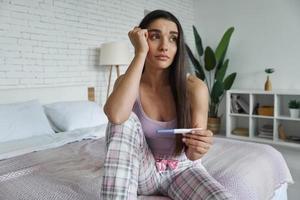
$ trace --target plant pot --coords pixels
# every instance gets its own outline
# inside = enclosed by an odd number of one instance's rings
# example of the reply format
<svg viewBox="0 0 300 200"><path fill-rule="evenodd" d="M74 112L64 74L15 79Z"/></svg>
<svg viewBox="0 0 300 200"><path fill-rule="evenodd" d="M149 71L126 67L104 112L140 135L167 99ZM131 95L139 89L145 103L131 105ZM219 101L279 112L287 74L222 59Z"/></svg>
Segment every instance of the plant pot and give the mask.
<svg viewBox="0 0 300 200"><path fill-rule="evenodd" d="M218 134L220 130L221 120L219 117L214 118L212 117L208 117L208 120L207 129L211 130L214 134Z"/></svg>
<svg viewBox="0 0 300 200"><path fill-rule="evenodd" d="M299 118L299 112L300 110L298 109L289 109L290 113L290 117L293 118Z"/></svg>

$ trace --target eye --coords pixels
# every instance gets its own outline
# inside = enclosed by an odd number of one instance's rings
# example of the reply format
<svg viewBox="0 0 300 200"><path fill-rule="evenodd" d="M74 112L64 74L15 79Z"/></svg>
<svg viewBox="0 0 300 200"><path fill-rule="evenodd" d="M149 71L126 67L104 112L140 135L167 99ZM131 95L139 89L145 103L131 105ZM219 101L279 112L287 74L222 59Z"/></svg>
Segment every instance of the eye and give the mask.
<svg viewBox="0 0 300 200"><path fill-rule="evenodd" d="M160 35L156 33L152 34L151 33L150 38L151 40L155 40L160 38Z"/></svg>
<svg viewBox="0 0 300 200"><path fill-rule="evenodd" d="M178 39L177 36L171 36L169 40L171 41L169 42L175 42L176 43Z"/></svg>

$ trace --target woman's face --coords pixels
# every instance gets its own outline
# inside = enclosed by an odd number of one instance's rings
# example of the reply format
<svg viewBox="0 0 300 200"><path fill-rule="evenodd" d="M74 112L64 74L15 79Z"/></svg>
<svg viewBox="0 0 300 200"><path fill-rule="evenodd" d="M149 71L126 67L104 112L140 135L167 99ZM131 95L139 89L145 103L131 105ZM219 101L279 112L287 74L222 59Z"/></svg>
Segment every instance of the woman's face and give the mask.
<svg viewBox="0 0 300 200"><path fill-rule="evenodd" d="M149 66L160 69L164 69L170 66L172 63L176 54L177 50L178 31L177 25L173 22L165 19L157 19L151 23L148 27L148 38L147 43L148 41L149 51L146 60L146 65Z"/></svg>

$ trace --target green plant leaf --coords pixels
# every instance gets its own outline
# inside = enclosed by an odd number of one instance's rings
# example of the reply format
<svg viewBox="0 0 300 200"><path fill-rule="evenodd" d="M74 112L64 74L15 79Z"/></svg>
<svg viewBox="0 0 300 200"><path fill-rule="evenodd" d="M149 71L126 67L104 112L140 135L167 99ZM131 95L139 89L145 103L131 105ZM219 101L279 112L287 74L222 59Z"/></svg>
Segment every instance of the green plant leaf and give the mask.
<svg viewBox="0 0 300 200"><path fill-rule="evenodd" d="M269 68L265 69L265 72L268 74L270 74L274 72L276 70L273 68Z"/></svg>
<svg viewBox="0 0 300 200"><path fill-rule="evenodd" d="M220 61L223 56L224 58L230 41L231 36L234 30L234 27L230 27L224 34L216 49L215 54L215 56L218 63Z"/></svg>
<svg viewBox="0 0 300 200"><path fill-rule="evenodd" d="M204 61L205 69L209 71L213 70L215 68L216 64L216 60L215 55L212 49L208 46L209 47L206 47L204 55Z"/></svg>
<svg viewBox="0 0 300 200"><path fill-rule="evenodd" d="M299 109L300 107L300 101L294 100L290 100L288 104L288 107L291 109Z"/></svg>
<svg viewBox="0 0 300 200"><path fill-rule="evenodd" d="M192 52L187 44L185 44L186 49L189 57L191 61L196 72L196 76L202 80L204 81L206 77L205 78L205 74L203 68L200 63L194 56Z"/></svg>
<svg viewBox="0 0 300 200"><path fill-rule="evenodd" d="M214 52L209 46L204 51L201 39L195 27L193 26L195 40L197 51L197 57L195 57L189 47L186 45L188 54L194 66L195 72L198 77L205 81L209 88L212 83L212 86L209 90L210 94L209 111L209 116L217 116L220 101L221 101L224 96L224 92L232 87L234 81L236 77L237 73L233 73L226 77L226 73L229 66L229 61L226 57L226 53L228 49L231 36L234 31L234 26L226 30L217 47ZM199 53L199 59L197 58ZM209 80L205 79L209 78Z"/></svg>
<svg viewBox="0 0 300 200"><path fill-rule="evenodd" d="M229 77L228 75L224 81L224 88L225 90L229 90L232 86L237 74L238 73L233 73L229 75Z"/></svg>
<svg viewBox="0 0 300 200"><path fill-rule="evenodd" d="M198 53L200 57L203 55L203 47L201 38L195 26L193 26L193 30L195 41L196 48Z"/></svg>
<svg viewBox="0 0 300 200"><path fill-rule="evenodd" d="M225 54L227 53L223 54L217 64L216 70L215 73L215 77L216 75L222 66L223 66L225 57L226 55ZM225 53L227 50L226 48Z"/></svg>
<svg viewBox="0 0 300 200"><path fill-rule="evenodd" d="M220 98L224 92L224 86L222 82L218 80L216 80L213 86L211 93L211 101L216 104L218 104L220 100Z"/></svg>
<svg viewBox="0 0 300 200"><path fill-rule="evenodd" d="M226 59L226 60L219 70L216 72L216 79L223 82L223 80L224 78L228 67L229 59Z"/></svg>

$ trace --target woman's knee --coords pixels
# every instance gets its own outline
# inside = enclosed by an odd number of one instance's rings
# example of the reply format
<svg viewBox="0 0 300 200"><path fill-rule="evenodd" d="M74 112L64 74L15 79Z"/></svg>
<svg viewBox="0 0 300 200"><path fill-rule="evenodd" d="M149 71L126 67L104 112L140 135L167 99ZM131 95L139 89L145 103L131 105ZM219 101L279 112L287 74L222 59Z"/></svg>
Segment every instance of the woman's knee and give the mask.
<svg viewBox="0 0 300 200"><path fill-rule="evenodd" d="M174 194L183 195L183 199L213 199L232 200L236 199L218 182L205 170L202 168L195 167L191 167L184 170L175 178L173 182L170 186L168 192L169 196L174 196ZM186 194L182 194L181 188L187 188L184 190L191 190L190 195L186 196Z"/></svg>
<svg viewBox="0 0 300 200"><path fill-rule="evenodd" d="M106 131L106 139L108 139L112 137L136 137L138 133L139 134L143 133L142 131L142 127L139 119L135 113L131 112L131 113L129 117L126 121L121 124L114 124L109 122Z"/></svg>

